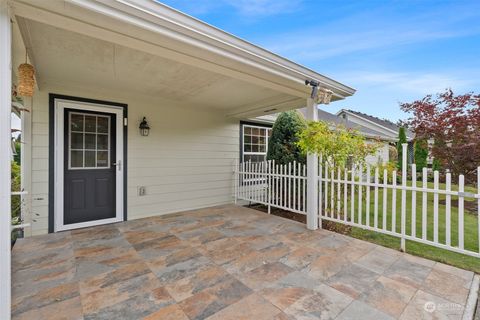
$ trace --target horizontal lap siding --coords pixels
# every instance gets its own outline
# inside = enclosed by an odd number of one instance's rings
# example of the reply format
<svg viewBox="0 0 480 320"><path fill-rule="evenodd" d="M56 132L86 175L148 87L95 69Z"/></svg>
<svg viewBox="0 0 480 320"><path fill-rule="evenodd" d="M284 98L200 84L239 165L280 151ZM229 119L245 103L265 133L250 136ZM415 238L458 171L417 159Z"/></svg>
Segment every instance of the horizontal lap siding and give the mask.
<svg viewBox="0 0 480 320"><path fill-rule="evenodd" d="M201 111L194 108L185 108L162 102L139 102L134 98L127 99L109 96L101 96L84 91L68 90L55 90L56 93L95 99L114 101L128 104L128 170L127 187L128 219L134 219L223 204L232 202L233 186L233 163L238 158L239 142L238 120L228 119L216 111ZM42 234L48 231L48 141L48 93L40 92L35 95L32 117L33 142L32 155L32 209L34 213L33 234ZM139 135L138 125L145 115L151 128L149 137L143 137ZM141 197L136 194L139 186L146 186L146 195Z"/></svg>
<svg viewBox="0 0 480 320"><path fill-rule="evenodd" d="M129 107L129 120L134 122L146 115L151 128L150 135L142 138L138 133L138 123L131 124L129 128L129 149L128 166L129 170L128 187L129 219L162 214L227 203L232 202L233 175L232 171L234 160L238 157L239 143L239 136L238 121L228 119L216 112L210 112L198 111L193 108L186 109L173 107L163 108L157 105L152 105L145 108L139 108ZM146 195L141 197L137 196L137 186L146 186Z"/></svg>
<svg viewBox="0 0 480 320"><path fill-rule="evenodd" d="M32 139L32 165L31 163L32 173L31 195L32 203L31 209L32 221L32 235L44 234L48 232L48 150L49 143L48 138L48 94L42 93L37 93L32 100Z"/></svg>

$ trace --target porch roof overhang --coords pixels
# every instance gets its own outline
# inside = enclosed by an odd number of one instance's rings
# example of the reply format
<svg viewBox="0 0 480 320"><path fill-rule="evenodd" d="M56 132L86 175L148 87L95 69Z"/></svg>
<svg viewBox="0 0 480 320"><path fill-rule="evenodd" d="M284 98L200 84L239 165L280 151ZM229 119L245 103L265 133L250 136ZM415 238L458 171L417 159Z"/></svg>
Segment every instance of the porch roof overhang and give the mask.
<svg viewBox="0 0 480 320"><path fill-rule="evenodd" d="M31 0L15 0L10 3L29 56L36 68L39 86L47 87L53 83L70 81L78 85L92 84L91 79L110 85L112 90L137 90L141 93L200 107L218 109L227 116L242 118L262 115L303 107L311 89L305 85L305 79L316 80L321 86L333 91L333 101L353 95L356 90L202 22L155 1L149 0L63 0L53 1ZM84 45L84 50L69 46L69 42ZM84 64L91 63L91 67L86 69ZM71 71L72 75L68 75L65 70Z"/></svg>

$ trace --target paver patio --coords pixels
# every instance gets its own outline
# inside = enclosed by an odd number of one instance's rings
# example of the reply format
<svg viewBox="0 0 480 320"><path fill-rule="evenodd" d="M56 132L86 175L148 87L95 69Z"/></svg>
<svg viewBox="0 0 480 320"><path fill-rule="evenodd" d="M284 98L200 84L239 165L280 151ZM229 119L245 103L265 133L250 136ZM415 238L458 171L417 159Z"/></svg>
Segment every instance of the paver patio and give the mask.
<svg viewBox="0 0 480 320"><path fill-rule="evenodd" d="M308 231L302 224L242 207L234 206L222 206L35 237L18 241L13 250L13 286L12 311L14 319L253 319L431 319L461 319L473 277L473 273L385 248L324 230Z"/></svg>

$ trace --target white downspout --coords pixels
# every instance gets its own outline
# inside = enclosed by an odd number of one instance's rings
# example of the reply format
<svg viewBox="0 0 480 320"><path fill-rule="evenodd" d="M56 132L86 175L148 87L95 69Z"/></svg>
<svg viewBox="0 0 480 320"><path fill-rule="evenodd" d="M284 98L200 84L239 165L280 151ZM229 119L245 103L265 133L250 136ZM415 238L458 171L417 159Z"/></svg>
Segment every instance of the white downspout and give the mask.
<svg viewBox="0 0 480 320"><path fill-rule="evenodd" d="M11 33L11 25L7 0L0 0L0 319L10 320L11 315L11 211L11 117L11 70L12 66L11 53L12 48Z"/></svg>
<svg viewBox="0 0 480 320"><path fill-rule="evenodd" d="M318 155L309 153L307 156L307 229L314 230L318 229L318 161ZM313 99L310 96L307 100L307 119L310 121L318 121L318 114L317 105Z"/></svg>

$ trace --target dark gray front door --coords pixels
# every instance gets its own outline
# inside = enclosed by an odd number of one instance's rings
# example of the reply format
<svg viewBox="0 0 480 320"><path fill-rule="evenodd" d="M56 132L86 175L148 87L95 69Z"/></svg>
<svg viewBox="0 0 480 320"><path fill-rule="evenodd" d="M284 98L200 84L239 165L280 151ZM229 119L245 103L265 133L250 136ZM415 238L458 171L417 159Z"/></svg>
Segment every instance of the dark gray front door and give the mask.
<svg viewBox="0 0 480 320"><path fill-rule="evenodd" d="M107 113L87 112L69 109L65 109L64 178L64 225L112 218L116 217L116 179L115 170L116 154L115 150L116 142L115 131L116 115Z"/></svg>

